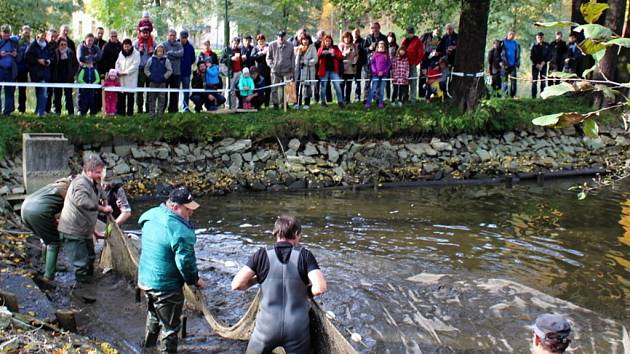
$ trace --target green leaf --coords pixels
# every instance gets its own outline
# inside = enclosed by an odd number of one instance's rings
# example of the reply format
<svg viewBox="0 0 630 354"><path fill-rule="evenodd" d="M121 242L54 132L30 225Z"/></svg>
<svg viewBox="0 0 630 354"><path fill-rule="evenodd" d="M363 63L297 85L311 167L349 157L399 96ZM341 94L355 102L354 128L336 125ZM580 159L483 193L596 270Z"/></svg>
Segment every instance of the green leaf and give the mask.
<svg viewBox="0 0 630 354"><path fill-rule="evenodd" d="M587 195L586 192L582 191L578 193L577 192L577 197L579 201L586 199Z"/></svg>
<svg viewBox="0 0 630 354"><path fill-rule="evenodd" d="M540 95L543 99L546 99L550 97L559 96L564 94L568 92L574 92L575 88L571 84L564 82L561 83L557 85L547 86L544 90Z"/></svg>
<svg viewBox="0 0 630 354"><path fill-rule="evenodd" d="M552 22L536 22L535 21L534 26L548 28L561 28L565 27L578 26L578 24L574 22L568 21L554 21Z"/></svg>
<svg viewBox="0 0 630 354"><path fill-rule="evenodd" d="M573 30L576 32L584 32L585 38L594 40L595 41L606 41L610 39L613 35L612 30L608 28L598 24L586 24L577 27Z"/></svg>
<svg viewBox="0 0 630 354"><path fill-rule="evenodd" d="M534 125L543 126L553 126L557 124L560 119L560 117L565 113L556 113L558 114L554 114L542 116L534 119L532 122Z"/></svg>
<svg viewBox="0 0 630 354"><path fill-rule="evenodd" d="M630 38L617 38L613 39L603 43L602 44L606 46L619 45L617 46L623 47L630 48Z"/></svg>
<svg viewBox="0 0 630 354"><path fill-rule="evenodd" d="M578 44L579 49L586 55L593 55L598 52L603 51L607 48L606 47L605 45L599 42L597 42L591 39L585 39L584 41Z"/></svg>
<svg viewBox="0 0 630 354"><path fill-rule="evenodd" d="M556 72L552 72L547 76L550 77L559 78L561 79L578 78L577 74L573 73L561 72L554 71Z"/></svg>
<svg viewBox="0 0 630 354"><path fill-rule="evenodd" d="M587 137L593 138L597 138L598 136L599 131L597 123L596 123L595 119L591 118L584 121L583 129L584 133Z"/></svg>
<svg viewBox="0 0 630 354"><path fill-rule="evenodd" d="M602 84L598 84L594 86L594 87L596 91L600 91L603 93L604 97L610 100L614 100L616 94L620 94L618 91L614 90L608 86Z"/></svg>
<svg viewBox="0 0 630 354"><path fill-rule="evenodd" d="M597 63L590 68L584 71L583 73L583 77L585 78L590 74L595 71L598 67Z"/></svg>
<svg viewBox="0 0 630 354"><path fill-rule="evenodd" d="M604 11L609 8L608 4L604 3L598 3L592 0L588 3L582 4L580 7L580 11L584 18L587 23L592 24L597 21Z"/></svg>

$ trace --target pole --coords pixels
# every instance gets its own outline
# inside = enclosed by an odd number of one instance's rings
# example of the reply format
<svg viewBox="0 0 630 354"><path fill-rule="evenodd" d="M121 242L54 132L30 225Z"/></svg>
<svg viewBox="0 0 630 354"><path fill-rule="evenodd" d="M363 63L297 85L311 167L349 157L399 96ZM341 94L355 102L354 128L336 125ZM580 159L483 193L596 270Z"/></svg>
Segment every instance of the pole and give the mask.
<svg viewBox="0 0 630 354"><path fill-rule="evenodd" d="M228 4L228 0L224 0L225 7L224 24L224 48L226 48L227 49L230 44L230 34L229 25ZM226 97L228 104L228 108L231 109L232 107L231 93L229 90L226 96ZM228 76L227 81L226 87L230 88L231 82L232 82L232 78Z"/></svg>

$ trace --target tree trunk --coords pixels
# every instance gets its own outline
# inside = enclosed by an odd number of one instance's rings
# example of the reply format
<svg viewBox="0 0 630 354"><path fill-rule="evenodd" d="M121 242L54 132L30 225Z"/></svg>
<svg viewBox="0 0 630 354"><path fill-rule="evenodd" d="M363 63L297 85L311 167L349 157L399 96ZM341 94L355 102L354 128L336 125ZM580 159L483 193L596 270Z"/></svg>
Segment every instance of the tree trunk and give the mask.
<svg viewBox="0 0 630 354"><path fill-rule="evenodd" d="M581 12L580 11L580 6L584 3L586 3L590 0L572 0L571 17L571 21L579 24L583 24L586 22L585 21Z"/></svg>
<svg viewBox="0 0 630 354"><path fill-rule="evenodd" d="M464 111L471 111L475 109L479 103L481 96L484 94L485 88L483 76L477 78L475 74L484 72L484 63L486 40L487 35L490 0L462 0L462 5L459 28L459 35L453 73L464 73L464 77L454 75L452 78L451 87L455 101L460 108Z"/></svg>
<svg viewBox="0 0 630 354"><path fill-rule="evenodd" d="M615 33L619 34L623 31L624 19L626 4L626 0L608 0L609 9L606 10L605 19L605 26L611 29ZM602 59L599 64L600 71L597 71L594 76L594 79L601 80L605 77L612 81L616 81L616 69L618 58L619 46L612 46L607 48L605 56Z"/></svg>

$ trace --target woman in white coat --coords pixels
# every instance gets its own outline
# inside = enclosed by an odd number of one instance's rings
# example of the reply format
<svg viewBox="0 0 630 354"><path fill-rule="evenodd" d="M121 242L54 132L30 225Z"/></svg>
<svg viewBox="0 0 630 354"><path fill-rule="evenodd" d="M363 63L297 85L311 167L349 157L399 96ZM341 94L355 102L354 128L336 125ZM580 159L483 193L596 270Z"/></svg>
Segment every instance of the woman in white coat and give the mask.
<svg viewBox="0 0 630 354"><path fill-rule="evenodd" d="M119 54L115 67L118 72L121 85L122 88L137 88L138 76L140 61L140 53L134 48L130 39L125 39L123 42L122 50ZM133 115L134 97L134 92L119 92L117 111L119 115L125 115L129 116Z"/></svg>
<svg viewBox="0 0 630 354"><path fill-rule="evenodd" d="M313 44L312 39L307 33L302 33L299 40L300 45L295 48L295 75L298 85L298 102L294 108L298 110L301 106L303 109L309 109L310 101L312 94L312 88L316 85L315 66L318 59L317 54L317 50ZM302 106L302 100L305 104Z"/></svg>

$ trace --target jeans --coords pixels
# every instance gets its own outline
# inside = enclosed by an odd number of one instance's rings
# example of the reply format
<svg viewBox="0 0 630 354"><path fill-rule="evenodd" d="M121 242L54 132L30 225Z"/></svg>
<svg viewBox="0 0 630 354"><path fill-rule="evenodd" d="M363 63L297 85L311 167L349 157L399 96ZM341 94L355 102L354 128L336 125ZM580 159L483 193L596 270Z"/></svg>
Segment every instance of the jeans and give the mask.
<svg viewBox="0 0 630 354"><path fill-rule="evenodd" d="M101 101L101 97L96 95L98 92L103 90L91 89L79 89L78 101L79 109L81 115L86 115L89 110L90 115L96 115L98 111L98 107L97 102Z"/></svg>
<svg viewBox="0 0 630 354"><path fill-rule="evenodd" d="M64 243L64 250L70 259L75 270L75 276L77 281L80 282L88 281L93 275L94 269L94 262L96 258L93 239L91 237L85 238L81 236L69 235L64 233L60 233L60 236Z"/></svg>
<svg viewBox="0 0 630 354"><path fill-rule="evenodd" d="M384 78L375 77L371 79L371 89L368 96L366 104L370 105L373 99L379 102L377 104L383 104L384 96L384 91L385 83Z"/></svg>
<svg viewBox="0 0 630 354"><path fill-rule="evenodd" d="M338 103L344 103L344 97L343 93L341 89L340 82L337 80L341 80L337 72L331 71L326 71L325 75L320 78L320 101L322 104L326 102L326 85L329 80L331 80L335 91Z"/></svg>
<svg viewBox="0 0 630 354"><path fill-rule="evenodd" d="M168 100L168 113L174 113L178 112L179 108L179 92L170 92ZM171 89L179 89L181 82L180 75L176 75L172 74L169 78L166 86Z"/></svg>
<svg viewBox="0 0 630 354"><path fill-rule="evenodd" d="M510 97L515 97L517 90L517 82L516 78L517 72L517 68L514 66L508 67L504 70L504 77L502 81L502 88L506 95L509 94Z"/></svg>
<svg viewBox="0 0 630 354"><path fill-rule="evenodd" d="M5 115L10 115L14 110L14 98L15 86L5 86L0 88L0 90L4 89L5 103L3 113ZM4 69L0 68L0 81L5 82L15 82L11 77L12 73L11 69ZM1 107L1 101L0 104Z"/></svg>
<svg viewBox="0 0 630 354"><path fill-rule="evenodd" d="M341 85L342 90L344 93L345 102L350 104L350 98L352 95L352 84L355 78L355 74L343 74L343 78L344 80Z"/></svg>
<svg viewBox="0 0 630 354"><path fill-rule="evenodd" d="M185 76L181 76L181 85L182 89L186 90L190 88L191 78L190 74ZM184 91L183 96L182 107L183 111L189 111L189 103L190 93L186 91Z"/></svg>
<svg viewBox="0 0 630 354"><path fill-rule="evenodd" d="M540 82L540 92L544 91L546 85L547 65L548 64L544 64L540 70L535 66L537 65L532 65L532 79L533 79L531 92L532 94L532 98L536 98L538 85ZM538 82L534 80L542 80Z"/></svg>
<svg viewBox="0 0 630 354"><path fill-rule="evenodd" d="M160 332L162 337L159 350L164 353L176 353L178 344L178 333L181 328L181 316L183 311L184 299L184 295L181 288L179 289L166 291L154 290L147 290L145 294L148 306L145 333L144 347L149 348L154 347Z"/></svg>
<svg viewBox="0 0 630 354"><path fill-rule="evenodd" d="M43 87L37 87L36 90L36 108L35 113L39 116L43 116L46 114L47 92L47 88ZM41 83L45 83L45 81L40 81Z"/></svg>
<svg viewBox="0 0 630 354"><path fill-rule="evenodd" d="M215 110L226 102L226 100L224 96L218 93L193 93L189 99L194 103L196 112L201 112L204 106L209 112ZM209 98L211 95L214 99L212 102Z"/></svg>
<svg viewBox="0 0 630 354"><path fill-rule="evenodd" d="M229 99L230 97L231 108L237 108L239 100L238 99L239 95L238 88L238 83L240 79L241 75L241 72L234 72L230 82L230 86L229 88L231 89Z"/></svg>

